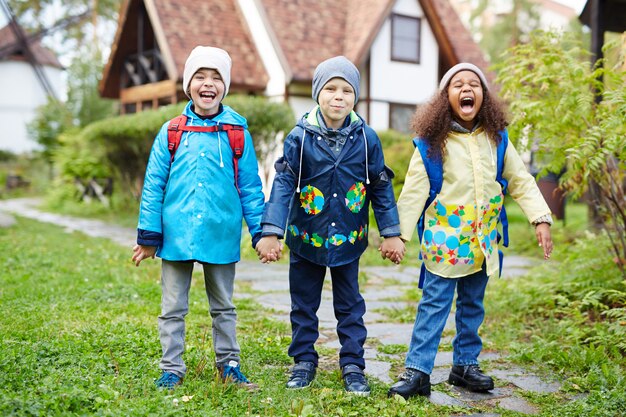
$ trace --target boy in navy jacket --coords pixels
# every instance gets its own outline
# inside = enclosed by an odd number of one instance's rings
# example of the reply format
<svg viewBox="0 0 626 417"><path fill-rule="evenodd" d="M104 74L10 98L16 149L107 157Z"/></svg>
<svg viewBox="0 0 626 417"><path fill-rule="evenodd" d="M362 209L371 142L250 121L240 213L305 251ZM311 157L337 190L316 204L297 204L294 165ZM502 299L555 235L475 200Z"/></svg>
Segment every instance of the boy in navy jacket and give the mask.
<svg viewBox="0 0 626 417"><path fill-rule="evenodd" d="M337 331L341 345L339 362L346 390L357 395L369 395L370 389L364 375L364 344L367 334L363 319L365 303L359 291L358 278L358 261L368 244L369 218L369 205L372 204L381 236L386 237L381 248L383 257L391 257L398 262L404 253L404 244L399 238L399 220L391 182L394 173L385 166L381 143L376 134L353 109L359 97L360 75L358 70L346 57L339 56L324 61L316 68L313 79L312 97L319 105L304 116L285 139L283 156L275 163L276 173L270 198L266 205L262 221L263 237L256 248L261 260L271 260L280 250L279 240L286 233L286 242L290 249L289 279L292 308L290 315L292 330L292 341L288 352L295 362L287 388L302 388L308 386L315 376L318 358L314 345L319 335L317 312L320 305L322 289L327 266L331 271L334 311L338 321Z"/></svg>

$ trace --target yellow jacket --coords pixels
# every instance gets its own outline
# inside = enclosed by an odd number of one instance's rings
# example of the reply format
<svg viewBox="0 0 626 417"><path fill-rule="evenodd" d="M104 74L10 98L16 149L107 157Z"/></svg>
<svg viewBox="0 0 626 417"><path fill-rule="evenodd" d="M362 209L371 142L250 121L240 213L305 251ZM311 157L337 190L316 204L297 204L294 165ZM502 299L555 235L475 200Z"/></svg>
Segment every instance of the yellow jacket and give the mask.
<svg viewBox="0 0 626 417"><path fill-rule="evenodd" d="M497 234L496 228L503 202L501 186L496 180L496 146L490 141L481 127L470 133L449 132L444 152L443 173L443 183L441 191L426 210L421 247L422 256L427 269L434 274L450 278L462 277L479 271L486 259L487 274L492 277L499 269ZM551 213L534 180L510 141L506 150L502 175L508 182L508 193L519 204L530 223ZM400 217L401 237L407 241L411 240L414 230L427 200L430 183L419 150L415 148L397 205Z"/></svg>

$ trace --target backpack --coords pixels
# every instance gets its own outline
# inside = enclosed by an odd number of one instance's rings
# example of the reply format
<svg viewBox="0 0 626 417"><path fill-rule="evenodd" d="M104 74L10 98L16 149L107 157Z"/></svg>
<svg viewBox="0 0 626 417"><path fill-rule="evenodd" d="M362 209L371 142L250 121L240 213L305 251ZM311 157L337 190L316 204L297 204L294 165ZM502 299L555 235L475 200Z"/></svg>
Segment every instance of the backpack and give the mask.
<svg viewBox="0 0 626 417"><path fill-rule="evenodd" d="M174 161L174 157L181 140L184 131L203 132L226 132L228 137L233 154L234 179L236 188L240 192L237 181L238 175L238 161L243 155L245 139L244 130L243 126L227 124L219 124L211 126L187 126L187 116L180 115L170 120L168 127L168 149L171 155L170 164Z"/></svg>
<svg viewBox="0 0 626 417"><path fill-rule="evenodd" d="M428 156L429 144L422 138L413 138L413 144L420 152L430 183L429 194L421 215L418 221L417 229L420 245L424 229L424 221L425 211L435 199L441 190L443 182L443 164L441 159L434 159ZM507 194L508 181L502 177L504 162L504 157L508 144L508 132L505 130L499 132L501 140L497 146L497 162L496 181L501 185L503 196ZM509 243L508 228L508 220L505 208L503 203L502 209L499 215L499 222L502 226L502 235L498 231L497 241L503 240L503 246L508 247ZM425 275L425 264L422 262L418 287L422 289ZM499 250L499 256L500 274L501 276L503 261L503 252ZM420 250L420 260L422 258Z"/></svg>

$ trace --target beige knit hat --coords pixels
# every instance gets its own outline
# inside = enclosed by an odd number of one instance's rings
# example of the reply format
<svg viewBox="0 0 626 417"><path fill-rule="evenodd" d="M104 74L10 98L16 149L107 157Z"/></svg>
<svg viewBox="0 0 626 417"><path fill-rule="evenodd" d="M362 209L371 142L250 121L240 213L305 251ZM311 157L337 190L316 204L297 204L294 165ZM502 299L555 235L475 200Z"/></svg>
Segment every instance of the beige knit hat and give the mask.
<svg viewBox="0 0 626 417"><path fill-rule="evenodd" d="M447 71L442 78L440 82L439 89L441 91L445 89L452 78L456 74L461 71L468 70L475 73L480 79L485 90L489 89L486 77L480 69L476 65L469 63L459 63L454 66Z"/></svg>
<svg viewBox="0 0 626 417"><path fill-rule="evenodd" d="M190 82L193 76L199 69L204 68L213 69L217 71L221 76L225 86L224 97L227 95L230 84L230 76L232 61L228 53L224 50L219 48L207 46L196 46L191 52L185 63L183 78L183 86L185 94L191 98L188 92Z"/></svg>

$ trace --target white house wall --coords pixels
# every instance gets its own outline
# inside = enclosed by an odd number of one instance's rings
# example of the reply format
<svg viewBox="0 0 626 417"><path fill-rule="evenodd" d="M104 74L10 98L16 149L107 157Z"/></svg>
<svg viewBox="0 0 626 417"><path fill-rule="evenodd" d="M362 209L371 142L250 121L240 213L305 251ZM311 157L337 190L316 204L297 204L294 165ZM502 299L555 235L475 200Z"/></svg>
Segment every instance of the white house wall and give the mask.
<svg viewBox="0 0 626 417"><path fill-rule="evenodd" d="M33 120L37 107L45 104L47 100L46 94L32 67L27 63L19 61L2 61L0 65L0 116L0 123L3 127L0 131L0 149L16 153L25 153L38 149L39 145L28 137L26 124ZM58 97L62 97L65 93L65 85L62 78L62 71L56 68L44 67L45 72Z"/></svg>
<svg viewBox="0 0 626 417"><path fill-rule="evenodd" d="M370 53L370 65L371 77L369 81L371 106L369 123L375 130L384 130L389 128L389 103L406 104L412 105L427 101L434 92L438 83L439 49L435 38L422 9L417 0L398 0L393 7L393 13L414 17L419 17L421 22L420 37L420 64L391 61L391 20L387 18L373 43Z"/></svg>
<svg viewBox="0 0 626 417"><path fill-rule="evenodd" d="M272 39L272 34L268 32L268 25L266 21L267 17L262 12L257 0L238 0L239 5L250 30L252 34L252 39L260 56L269 78L264 95L270 98L277 99L283 99L286 87L286 74L275 46L276 40Z"/></svg>

